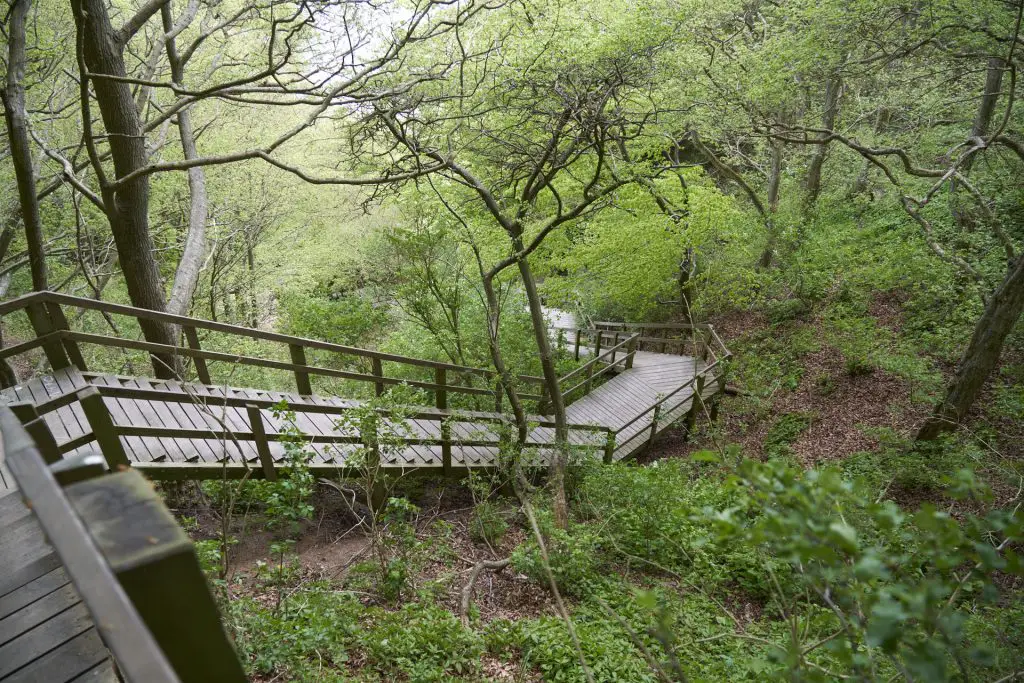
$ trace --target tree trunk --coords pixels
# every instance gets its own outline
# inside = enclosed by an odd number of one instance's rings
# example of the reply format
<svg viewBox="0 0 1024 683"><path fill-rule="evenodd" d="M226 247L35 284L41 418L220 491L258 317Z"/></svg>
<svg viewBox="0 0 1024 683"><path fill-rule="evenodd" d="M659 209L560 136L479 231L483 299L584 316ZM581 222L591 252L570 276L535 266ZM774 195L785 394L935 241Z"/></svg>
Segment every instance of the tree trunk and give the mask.
<svg viewBox="0 0 1024 683"><path fill-rule="evenodd" d="M783 150L783 146L781 142L773 140L772 144L771 169L768 188L766 225L768 229L767 242L757 265L761 269L771 266L774 256L778 239L775 217L777 213L781 181Z"/></svg>
<svg viewBox="0 0 1024 683"><path fill-rule="evenodd" d="M556 425L555 432L556 457L553 466L552 486L554 493L553 506L556 526L561 529L568 528L568 503L565 488L565 475L568 463L568 432L564 401L560 390L541 302L536 286L536 282L527 258L523 257L517 262L528 302L542 369L545 385ZM514 236L513 241L513 249L518 252L523 251L522 236Z"/></svg>
<svg viewBox="0 0 1024 683"><path fill-rule="evenodd" d="M206 226L208 215L208 200L205 182L205 174L202 167L187 169L190 194L190 217L183 251L175 275L167 308L170 312L180 315L188 315L207 251ZM177 113L177 124L184 158L188 160L197 159L198 155L192 125L190 108L186 107ZM165 46L171 69L172 82L179 86L183 86L184 77L182 64L175 47L174 38L168 37ZM161 8L164 31L169 36L174 28L172 19L170 1Z"/></svg>
<svg viewBox="0 0 1024 683"><path fill-rule="evenodd" d="M43 234L35 183L35 178L29 140L25 94L23 82L26 62L26 30L27 18L30 8L30 0L14 0L10 13L8 32L8 68L6 82L2 97L12 160L15 172L28 250L33 289L39 291L48 289L47 269L43 244Z"/></svg>
<svg viewBox="0 0 1024 683"><path fill-rule="evenodd" d="M811 212L820 194L822 171L828 149L828 144L817 145L808 168L806 180L805 213ZM826 80L825 89L825 100L822 118L822 128L826 130L834 130L837 115L839 95L841 88L841 82L839 76L833 75Z"/></svg>
<svg viewBox="0 0 1024 683"><path fill-rule="evenodd" d="M965 417L980 393L987 379L998 362L1005 339L1010 333L1024 310L1024 256L1018 256L1015 263L1011 263L1005 278L989 299L983 314L977 323L968 346L962 357L956 374L944 398L936 407L932 415L920 429L917 435L917 440L930 440L945 432L953 430Z"/></svg>
<svg viewBox="0 0 1024 683"><path fill-rule="evenodd" d="M971 138L986 136L989 132L1001 91L1003 76L1006 69L1004 60L999 57L991 57L988 63L984 88L971 130ZM975 223L967 209L959 204L958 196L961 185L955 178L950 181L951 204L953 216L958 227L963 230L972 231L975 227ZM959 168L959 172L966 177L972 168L974 157L968 157Z"/></svg>
<svg viewBox="0 0 1024 683"><path fill-rule="evenodd" d="M165 294L148 223L149 176L140 176L115 190L108 186L103 187L102 195L131 303L137 307L165 312ZM93 78L93 88L105 127L116 178L120 179L146 166L147 156L143 127L128 83L104 78ZM85 64L91 73L126 77L121 36L111 25L104 0L70 0L82 44ZM140 325L147 341L174 346L176 340L172 326L165 323L143 320ZM153 367L158 378L174 377L180 365L172 354L160 354L153 357Z"/></svg>

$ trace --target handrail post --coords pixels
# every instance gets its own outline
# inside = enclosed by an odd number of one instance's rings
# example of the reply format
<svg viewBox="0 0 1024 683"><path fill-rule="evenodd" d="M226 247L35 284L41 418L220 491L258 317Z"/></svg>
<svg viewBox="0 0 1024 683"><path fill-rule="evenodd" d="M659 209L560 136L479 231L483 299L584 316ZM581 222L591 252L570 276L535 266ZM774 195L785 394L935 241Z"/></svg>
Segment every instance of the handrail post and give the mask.
<svg viewBox="0 0 1024 683"><path fill-rule="evenodd" d="M309 377L309 373L296 369L294 372L298 394L305 396L313 395ZM305 367L307 363L303 345L297 344L289 344L289 347L292 363L298 366Z"/></svg>
<svg viewBox="0 0 1024 683"><path fill-rule="evenodd" d="M666 349L666 341L669 335L669 328L662 328L661 336L662 340L660 345L659 352L664 354Z"/></svg>
<svg viewBox="0 0 1024 683"><path fill-rule="evenodd" d="M449 476L452 471L452 456L451 427L446 415L442 415L440 426L442 445L442 468L444 475ZM441 411L447 411L446 371L444 367L435 368L435 382L438 386L435 390L435 407Z"/></svg>
<svg viewBox="0 0 1024 683"><path fill-rule="evenodd" d="M614 365L617 352L616 348L618 345L620 332L616 331L614 334L613 339L612 354L609 361L609 365Z"/></svg>
<svg viewBox="0 0 1024 683"><path fill-rule="evenodd" d="M685 419L685 436L687 439L694 428L698 410L700 409L703 404L702 393L706 377L702 374L696 377L694 391L691 402L691 406Z"/></svg>
<svg viewBox="0 0 1024 683"><path fill-rule="evenodd" d="M72 339L68 338L63 338L62 343L67 356L77 369L83 372L89 371L86 363L76 342ZM47 302L46 307L55 330L66 331L70 331L70 326L61 306L54 302Z"/></svg>
<svg viewBox="0 0 1024 683"><path fill-rule="evenodd" d="M710 331L706 331L701 333L702 343L701 356L702 360L706 363L708 359L709 351L711 343Z"/></svg>
<svg viewBox="0 0 1024 683"><path fill-rule="evenodd" d="M541 415L545 415L546 413L548 401L548 392L546 382L541 384L540 396L537 407L537 412Z"/></svg>
<svg viewBox="0 0 1024 683"><path fill-rule="evenodd" d="M601 353L602 342L603 334L603 330L596 330L596 336L595 347L593 359L596 363L596 359L600 357Z"/></svg>
<svg viewBox="0 0 1024 683"><path fill-rule="evenodd" d="M580 354L580 345L581 341L582 329L577 328L575 332L574 355L574 359L579 362Z"/></svg>
<svg viewBox="0 0 1024 683"><path fill-rule="evenodd" d="M25 308L31 325L37 337L43 337L56 331L55 327L45 306L41 303L33 303ZM70 367L70 362L67 357L65 349L59 340L52 339L44 342L43 347L47 360L54 370Z"/></svg>
<svg viewBox="0 0 1024 683"><path fill-rule="evenodd" d="M201 383L207 385L213 384L212 382L205 359L199 356L192 357L194 367ZM199 338L195 328L191 326L184 326L182 329L188 345L190 349L197 351L201 351L201 347Z"/></svg>
<svg viewBox="0 0 1024 683"><path fill-rule="evenodd" d="M610 429L607 433L606 438L603 461L606 464L610 464L613 462L616 445L616 433Z"/></svg>
<svg viewBox="0 0 1024 683"><path fill-rule="evenodd" d="M503 385L501 377L498 376L495 383L495 413L502 413L503 393Z"/></svg>
<svg viewBox="0 0 1024 683"><path fill-rule="evenodd" d="M272 482L278 480L261 411L256 404L247 404L246 409L258 456L266 479Z"/></svg>
<svg viewBox="0 0 1024 683"><path fill-rule="evenodd" d="M380 359L376 357L371 358L372 373L377 380L375 383L375 396L380 397L384 392L384 384L382 380L384 376L383 373L382 363Z"/></svg>
<svg viewBox="0 0 1024 683"><path fill-rule="evenodd" d="M115 472L120 469L130 467L130 462L117 433L117 429L98 389L94 386L90 386L78 391L77 397L98 445L106 460L111 471Z"/></svg>
<svg viewBox="0 0 1024 683"><path fill-rule="evenodd" d="M630 340L627 346L627 356L625 366L626 370L632 369L637 348L638 336L634 335Z"/></svg>
<svg viewBox="0 0 1024 683"><path fill-rule="evenodd" d="M654 406L654 410L651 423L651 432L648 441L647 448L650 449L653 445L657 431L661 408L661 403L659 403Z"/></svg>
<svg viewBox="0 0 1024 683"><path fill-rule="evenodd" d="M32 437L43 460L48 464L59 462L62 458L57 444L52 433L40 416L34 404L26 402L11 403L7 406L21 422L28 434Z"/></svg>

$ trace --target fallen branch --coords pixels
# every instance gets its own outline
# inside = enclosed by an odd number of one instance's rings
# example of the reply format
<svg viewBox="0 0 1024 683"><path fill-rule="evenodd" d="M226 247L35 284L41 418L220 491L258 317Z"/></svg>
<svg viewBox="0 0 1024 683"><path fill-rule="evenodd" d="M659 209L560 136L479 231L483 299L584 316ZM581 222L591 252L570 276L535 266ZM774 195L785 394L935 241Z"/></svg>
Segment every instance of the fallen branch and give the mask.
<svg viewBox="0 0 1024 683"><path fill-rule="evenodd" d="M477 562L472 569L467 582L462 591L461 604L461 620L464 627L469 627L469 622L468 614L471 602L472 594L476 581L480 574L483 570L500 571L507 567L511 562L511 557L499 560L482 560Z"/></svg>

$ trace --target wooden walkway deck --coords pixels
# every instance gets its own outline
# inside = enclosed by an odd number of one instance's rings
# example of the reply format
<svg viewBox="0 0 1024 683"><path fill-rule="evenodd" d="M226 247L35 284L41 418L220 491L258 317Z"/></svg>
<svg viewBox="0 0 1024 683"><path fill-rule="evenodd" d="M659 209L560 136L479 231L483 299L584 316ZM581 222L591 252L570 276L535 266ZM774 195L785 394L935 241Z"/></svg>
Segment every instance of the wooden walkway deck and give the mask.
<svg viewBox="0 0 1024 683"><path fill-rule="evenodd" d="M359 406L359 401L334 397L304 397L290 393L98 374L65 368L0 392L0 404L19 402L45 404L92 385L123 394L142 391L161 400L106 396L102 399L116 425L139 434L151 429L167 433L204 431L208 438L124 435L119 438L132 465L159 477L178 478L215 476L225 463L260 467L260 454L253 440L232 440L232 434L248 432L251 424L245 408L237 405L243 399L266 405L284 400L291 405L310 404L339 408ZM691 380L704 362L690 357L637 351L632 368L614 376L566 409L569 423L606 427L606 431L571 431L571 443L597 453L603 446L607 429L617 430L628 424L618 437L615 459L629 458L645 445L653 417L649 408L658 400ZM451 461L454 468L492 467L498 456L499 436L492 421L494 414L466 412L451 420ZM91 429L82 405L70 401L43 416L59 445L88 440ZM404 469L441 468L443 455L441 445L411 445L382 451L383 467ZM358 441L358 429L340 423L335 415L298 412L295 425L306 435L326 440L346 436ZM311 443L316 469L349 468L351 455L360 448L359 443ZM443 422L429 419L409 419L389 426L392 433L410 438L440 439ZM686 388L675 396L674 408L661 416L656 429L660 432L688 411L692 389ZM537 463L546 462L552 453L542 445L554 442L554 429L540 426L530 434ZM259 411L269 434L277 433L285 426L266 408ZM278 464L285 455L282 443L270 441L270 456ZM0 460L0 488L13 488L13 481ZM95 443L84 443L64 455L96 452ZM710 396L714 390L708 387L703 394Z"/></svg>
<svg viewBox="0 0 1024 683"><path fill-rule="evenodd" d="M86 608L35 518L16 492L0 493L0 556L3 560L3 572L0 578L0 683L66 683L72 681L80 683L113 683L118 680L110 656Z"/></svg>

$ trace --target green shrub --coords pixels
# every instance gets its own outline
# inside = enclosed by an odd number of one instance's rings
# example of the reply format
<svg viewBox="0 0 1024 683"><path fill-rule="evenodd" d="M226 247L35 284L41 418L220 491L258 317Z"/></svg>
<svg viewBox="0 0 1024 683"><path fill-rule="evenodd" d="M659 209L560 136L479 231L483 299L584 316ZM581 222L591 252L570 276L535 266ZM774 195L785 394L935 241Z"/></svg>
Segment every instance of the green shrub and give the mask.
<svg viewBox="0 0 1024 683"><path fill-rule="evenodd" d="M374 609L358 638L359 646L376 668L391 681L397 673L411 681L435 681L450 680L454 676L465 676L478 672L485 639L472 631L464 628L452 613L440 607L413 603L405 605L395 612Z"/></svg>
<svg viewBox="0 0 1024 683"><path fill-rule="evenodd" d="M551 571L560 591L578 595L584 593L587 586L599 576L603 553L599 534L588 525L572 524L568 530L555 528L550 513L546 511L537 511L538 523L545 538L545 545L549 558ZM544 565L543 558L535 540L531 537L512 552L512 566L545 588L549 587L549 581Z"/></svg>
<svg viewBox="0 0 1024 683"><path fill-rule="evenodd" d="M502 513L502 508L498 503L488 500L484 500L477 504L474 508L469 527L470 537L477 542L482 542L492 545L498 544L508 529L508 523Z"/></svg>
<svg viewBox="0 0 1024 683"><path fill-rule="evenodd" d="M812 414L805 412L794 412L781 415L769 429L764 439L763 448L767 457L787 457L792 455L791 445L808 429L812 421Z"/></svg>

